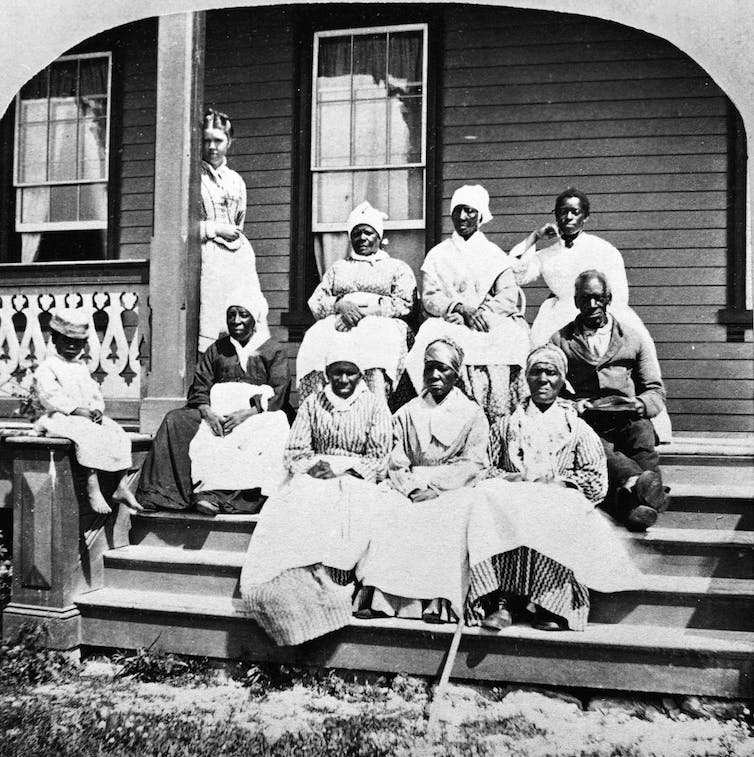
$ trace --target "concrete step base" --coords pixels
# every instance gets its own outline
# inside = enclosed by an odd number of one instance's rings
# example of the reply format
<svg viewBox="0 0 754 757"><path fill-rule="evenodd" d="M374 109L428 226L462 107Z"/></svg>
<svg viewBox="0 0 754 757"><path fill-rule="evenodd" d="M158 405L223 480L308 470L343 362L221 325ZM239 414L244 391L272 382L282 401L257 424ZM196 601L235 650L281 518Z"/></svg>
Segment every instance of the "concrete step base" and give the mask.
<svg viewBox="0 0 754 757"><path fill-rule="evenodd" d="M659 628L654 626L594 624L582 632L549 633L518 625L496 634L478 628L466 629L452 674L457 679L491 682L510 682L743 698L754 696L754 633ZM275 647L252 621L247 618L241 600L200 595L103 589L82 596L77 604L82 615L82 641L84 645L135 648L156 642L161 650L226 659L242 658L252 661L272 661L348 669L437 676L455 628L451 625L427 626L418 621L398 620L353 621L348 627L295 648Z"/></svg>

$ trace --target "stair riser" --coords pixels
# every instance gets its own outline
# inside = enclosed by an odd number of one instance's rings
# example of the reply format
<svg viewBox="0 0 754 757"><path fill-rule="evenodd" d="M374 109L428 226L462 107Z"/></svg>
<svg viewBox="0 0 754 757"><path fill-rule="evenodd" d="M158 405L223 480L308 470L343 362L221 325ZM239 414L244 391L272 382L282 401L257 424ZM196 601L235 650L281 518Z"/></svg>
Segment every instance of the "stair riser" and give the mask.
<svg viewBox="0 0 754 757"><path fill-rule="evenodd" d="M161 568L150 566L119 566L117 567L107 566L105 573L105 585L110 588L133 590L143 588L148 591L172 594L184 593L228 597L240 597L238 590L240 573L238 568L225 570L211 567L192 568L177 570L175 566Z"/></svg>
<svg viewBox="0 0 754 757"><path fill-rule="evenodd" d="M254 523L222 524L215 524L211 521L201 522L191 521L186 524L177 525L175 521L140 521L133 519L130 535L130 543L153 547L174 547L186 550L206 549L216 551L227 551L246 552L250 541Z"/></svg>
<svg viewBox="0 0 754 757"><path fill-rule="evenodd" d="M644 592L622 592L613 594L592 594L592 610L589 617L592 622L654 625L663 627L720 629L754 631L754 597L747 596L725 597L711 595L655 594ZM170 565L144 564L107 560L105 581L108 588L125 589L140 589L171 594L196 594L212 596L238 597L240 569L229 567L200 566L184 567L179 570Z"/></svg>
<svg viewBox="0 0 754 757"><path fill-rule="evenodd" d="M636 564L643 573L647 574L692 577L740 578L747 579L754 575L754 550L747 548L741 549L734 547L675 544L664 542L633 542L631 548L631 552Z"/></svg>
<svg viewBox="0 0 754 757"><path fill-rule="evenodd" d="M662 627L754 631L754 596L727 596L668 594L652 595L645 592L624 592L612 594L592 594L592 604L589 621L610 624L650 625Z"/></svg>
<svg viewBox="0 0 754 757"><path fill-rule="evenodd" d="M446 634L391 632L366 628L349 628L294 648L274 647L254 623L247 620L82 607L82 644L93 646L119 646L132 649L155 643L162 651L227 659L241 658L258 662L271 661L345 669L403 673L428 676L438 676L449 642ZM751 658L740 655L700 655L693 650L671 654L661 650L637 648L604 648L586 643L565 648L557 644L557 634L542 640L524 642L494 635L464 638L452 674L456 679L489 682L514 682L602 689L747 698L754 696Z"/></svg>

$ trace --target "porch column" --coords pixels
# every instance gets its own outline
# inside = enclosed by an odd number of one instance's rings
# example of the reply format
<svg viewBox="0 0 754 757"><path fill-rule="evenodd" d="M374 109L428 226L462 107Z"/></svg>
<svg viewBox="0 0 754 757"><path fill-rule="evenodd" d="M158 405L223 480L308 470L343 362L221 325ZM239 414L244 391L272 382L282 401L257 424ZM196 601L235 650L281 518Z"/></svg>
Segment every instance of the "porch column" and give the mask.
<svg viewBox="0 0 754 757"><path fill-rule="evenodd" d="M203 102L205 12L190 12L159 17L157 64L157 93L153 235L151 240L149 301L151 312L150 366L146 378L146 391L141 405L140 422L142 431L153 434L167 411L185 404L186 391L195 367L198 326L200 244L198 235L200 196L200 121Z"/></svg>

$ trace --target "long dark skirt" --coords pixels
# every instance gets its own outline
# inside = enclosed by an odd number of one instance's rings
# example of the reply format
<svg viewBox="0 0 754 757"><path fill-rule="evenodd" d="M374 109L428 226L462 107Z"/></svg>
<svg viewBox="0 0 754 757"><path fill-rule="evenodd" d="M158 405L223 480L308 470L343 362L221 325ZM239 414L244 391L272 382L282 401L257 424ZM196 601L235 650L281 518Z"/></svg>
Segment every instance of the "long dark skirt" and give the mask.
<svg viewBox="0 0 754 757"><path fill-rule="evenodd" d="M254 489L231 491L206 491L196 495L193 491L189 447L201 424L201 415L198 409L185 407L168 412L155 435L151 449L142 467L136 497L138 501L148 509L187 510L199 499L214 503L225 513L258 513L265 499L258 488Z"/></svg>

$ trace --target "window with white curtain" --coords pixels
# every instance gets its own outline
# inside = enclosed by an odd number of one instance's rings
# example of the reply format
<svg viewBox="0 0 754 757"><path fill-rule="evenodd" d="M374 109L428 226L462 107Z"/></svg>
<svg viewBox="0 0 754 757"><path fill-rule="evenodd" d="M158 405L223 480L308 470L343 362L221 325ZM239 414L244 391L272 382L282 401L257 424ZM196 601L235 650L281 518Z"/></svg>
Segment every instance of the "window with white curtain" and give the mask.
<svg viewBox="0 0 754 757"><path fill-rule="evenodd" d="M49 238L55 239L60 249L59 259L68 259L65 248L75 249L75 257L105 257L108 210L108 149L111 61L111 53L91 53L60 58L38 74L23 87L17 96L15 146L16 228L22 238L22 261L31 262L37 259Z"/></svg>
<svg viewBox="0 0 754 757"><path fill-rule="evenodd" d="M312 230L315 235L315 253L320 274L336 259L346 255L349 246L344 232L346 219L353 207L366 200L387 214L386 231L390 254L405 260L415 268L419 267L425 251L426 103L427 75L427 24L317 32L314 38L311 171L312 185Z"/></svg>

